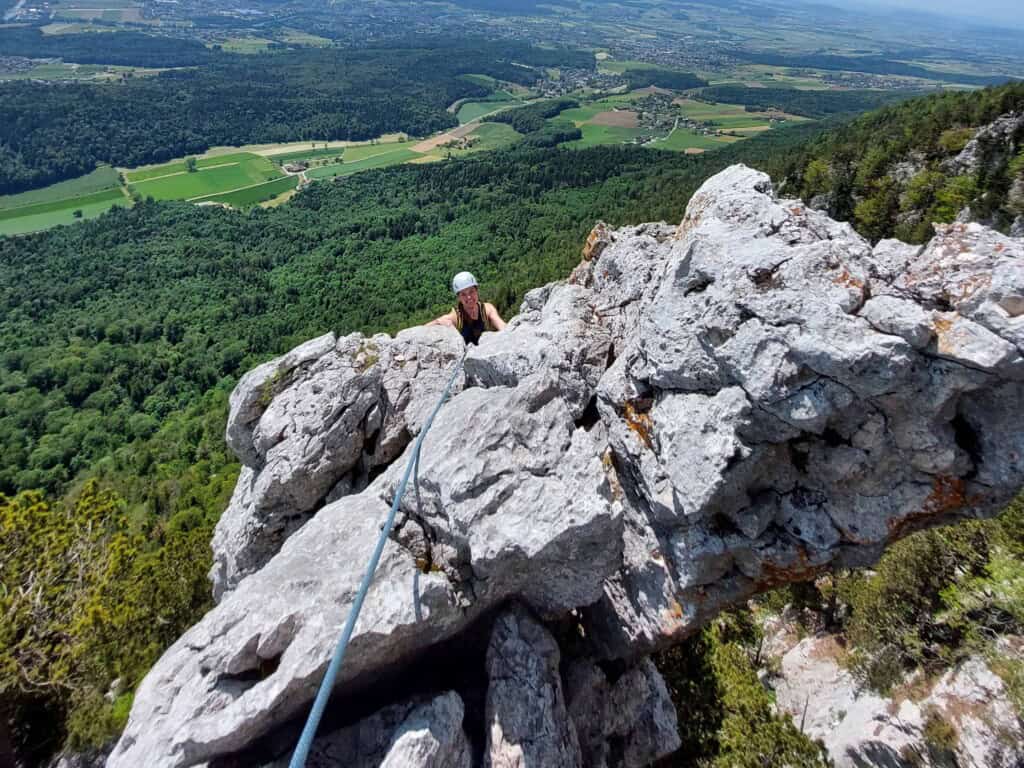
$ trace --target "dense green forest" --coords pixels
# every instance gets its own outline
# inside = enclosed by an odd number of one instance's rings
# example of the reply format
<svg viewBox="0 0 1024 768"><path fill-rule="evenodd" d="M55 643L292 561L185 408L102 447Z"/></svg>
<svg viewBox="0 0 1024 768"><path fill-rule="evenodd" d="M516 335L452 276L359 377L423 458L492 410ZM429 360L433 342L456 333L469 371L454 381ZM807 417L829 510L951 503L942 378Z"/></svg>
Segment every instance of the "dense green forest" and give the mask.
<svg viewBox="0 0 1024 768"><path fill-rule="evenodd" d="M155 77L135 78L119 84L43 84L27 82L0 83L0 194L13 193L86 173L102 162L118 166L135 166L203 152L211 146L303 140L363 140L399 130L420 137L458 124L446 108L459 98L487 96L490 89L457 76L476 72L507 81L532 84L538 74L526 64L542 65L561 56L561 52L505 43L453 43L446 48L433 41L418 48L311 49L251 56L222 54L201 68L168 70Z"/></svg>
<svg viewBox="0 0 1024 768"><path fill-rule="evenodd" d="M34 525L10 543L18 557L0 556L0 615L9 617L0 635L0 693L6 717L19 723L20 751L44 755L66 738L74 745L103 742L123 724L127 703L103 700L110 681L120 676L129 692L170 641L208 608L209 539L229 496L239 469L222 441L228 394L240 374L261 360L325 331L392 330L435 316L451 301L446 287L452 272L468 268L481 279L487 297L507 313L530 287L564 276L579 258L579 248L596 218L614 223L680 218L690 195L707 176L739 160L782 174L797 145L817 128L779 130L706 156L669 155L631 147L599 147L578 151L524 148L435 165L401 166L351 177L342 185L316 184L283 207L246 213L176 203L144 203L88 222L29 237L0 239L0 494L0 525L20 529L29 516ZM55 519L94 530L98 542L87 551L91 579L68 583L56 563L47 567L43 607L29 612L17 597L35 563L50 563L62 542L46 534ZM44 661L31 651L52 648Z"/></svg>
<svg viewBox="0 0 1024 768"><path fill-rule="evenodd" d="M59 58L71 63L117 65L145 67L178 67L202 65L211 61L216 54L197 40L157 36L129 31L114 31L102 33L76 33L57 35L45 35L37 27L0 27L0 56L36 58Z"/></svg>
<svg viewBox="0 0 1024 768"><path fill-rule="evenodd" d="M852 221L861 233L873 240L892 236L910 242L923 242L933 234L932 222L951 222L963 208L970 206L972 219L986 221L1005 232L1016 216L1024 214L1024 125L1018 125L1013 136L981 143L978 167L973 170L952 168L949 161L964 147L977 129L1001 115L1024 109L1024 82L993 89L935 95L896 105L866 115L840 129L824 134L807 147L795 173L789 179L807 200L818 198L834 218ZM1016 154L1007 150L1016 146Z"/></svg>
<svg viewBox="0 0 1024 768"><path fill-rule="evenodd" d="M452 272L467 268L480 278L487 298L508 314L529 288L564 276L579 258L579 248L596 218L613 224L679 219L691 194L709 175L740 161L786 181L785 194L830 195L865 233L875 234L856 210L863 200L854 168L871 168L875 179L913 150L945 158L972 128L1021 105L1023 85L970 94L948 94L883 110L842 128L808 124L775 130L697 157L612 145L574 151L523 146L436 164L400 166L348 177L343 184L316 184L280 208L242 212L177 203L144 202L77 225L21 238L0 239L0 719L16 722L17 750L35 761L62 745L102 744L124 724L134 687L166 646L209 607L209 540L239 471L222 438L229 394L239 375L255 364L329 330L391 331L434 316L451 301L446 285ZM947 596L964 607L957 620L968 623L1002 568L1019 573L1020 523L1010 516L1003 528L988 527L899 559L882 581L846 580L844 629L869 652L899 636L901 652L888 668L910 668L943 633L928 634L926 618L939 616ZM669 676L679 695L693 703L692 718L682 717L692 756L719 766L754 764L745 744L777 743L791 765L818 766L821 754L772 711L749 659L749 628L719 622L666 664L706 672L696 677ZM1006 173L993 170L973 179L977 195L1002 194ZM966 569L935 569L969 547L979 553ZM881 686L887 678L869 662L858 663L865 680ZM820 584L808 599L828 608L833 593ZM64 552L71 550L80 569L72 579ZM903 599L897 622L881 609ZM969 628L955 647L960 654L971 648ZM992 615L1001 621L1015 609L999 605ZM915 603L897 590L913 588L921 595ZM116 677L124 688L104 698ZM867 162L874 151L888 152L875 164Z"/></svg>
<svg viewBox="0 0 1024 768"><path fill-rule="evenodd" d="M539 102L515 109L497 113L486 117L484 121L510 124L518 133L527 134L543 129L547 124L547 120L558 115L563 111L580 106L579 102L569 98L564 98Z"/></svg>
<svg viewBox="0 0 1024 768"><path fill-rule="evenodd" d="M694 98L716 102L745 105L749 111L758 111L766 109L776 109L789 113L814 118L845 114L856 114L875 109L890 103L920 96L923 92L905 91L882 91L860 90L839 91L821 90L801 90L790 88L754 88L743 85L718 85L705 88Z"/></svg>
<svg viewBox="0 0 1024 768"><path fill-rule="evenodd" d="M934 70L881 56L845 56L818 53L797 55L767 52L755 52L738 50L731 52L733 56L742 61L773 66L860 72L874 74L924 78L946 82L977 86L997 85L1017 78L1000 75L975 75Z"/></svg>

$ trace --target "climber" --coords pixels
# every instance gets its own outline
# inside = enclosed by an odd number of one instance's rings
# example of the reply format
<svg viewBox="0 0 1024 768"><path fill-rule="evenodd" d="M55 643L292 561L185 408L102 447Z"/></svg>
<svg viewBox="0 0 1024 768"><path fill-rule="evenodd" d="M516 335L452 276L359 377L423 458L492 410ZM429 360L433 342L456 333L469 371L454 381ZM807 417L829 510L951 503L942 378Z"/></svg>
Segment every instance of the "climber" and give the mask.
<svg viewBox="0 0 1024 768"><path fill-rule="evenodd" d="M431 321L426 325L444 325L452 327L459 331L466 343L477 344L483 331L499 331L504 329L506 325L493 304L479 301L477 282L474 276L468 272L460 272L452 279L452 291L458 296L458 303L451 311Z"/></svg>

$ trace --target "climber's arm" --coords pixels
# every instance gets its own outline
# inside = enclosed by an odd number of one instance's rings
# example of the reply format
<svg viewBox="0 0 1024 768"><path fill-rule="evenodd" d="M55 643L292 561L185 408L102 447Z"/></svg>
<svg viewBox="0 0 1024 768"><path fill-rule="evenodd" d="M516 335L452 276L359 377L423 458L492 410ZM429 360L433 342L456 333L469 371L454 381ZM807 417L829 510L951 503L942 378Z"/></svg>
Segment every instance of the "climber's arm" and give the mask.
<svg viewBox="0 0 1024 768"><path fill-rule="evenodd" d="M485 303L485 310L492 326L495 330L500 331L506 327L506 323L501 317L494 305L489 303Z"/></svg>
<svg viewBox="0 0 1024 768"><path fill-rule="evenodd" d="M427 323L428 326L447 326L455 328L457 321L455 310L453 308L451 311Z"/></svg>

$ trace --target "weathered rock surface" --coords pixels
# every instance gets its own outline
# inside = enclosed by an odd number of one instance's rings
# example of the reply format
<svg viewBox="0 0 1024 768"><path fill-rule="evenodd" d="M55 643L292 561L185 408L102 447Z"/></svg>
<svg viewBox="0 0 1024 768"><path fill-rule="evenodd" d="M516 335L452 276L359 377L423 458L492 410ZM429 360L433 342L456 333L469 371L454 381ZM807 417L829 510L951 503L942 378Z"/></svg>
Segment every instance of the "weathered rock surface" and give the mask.
<svg viewBox="0 0 1024 768"><path fill-rule="evenodd" d="M508 601L519 601L545 621L580 616L585 649L576 656L642 667L642 656L686 637L722 609L776 584L811 578L828 567L871 563L891 541L916 528L999 511L1024 482L1024 380L1021 358L1024 243L975 225L950 225L922 250L887 241L873 249L849 228L796 201L775 199L767 176L737 165L705 182L677 228L661 223L597 232L570 282L532 291L508 331L486 335L465 363L468 386L445 406L424 442L417 495L411 483L341 671L338 708L373 678L410 667L428 648L438 653ZM318 340L246 377L233 397L228 439L247 467L216 541L215 583L225 595L219 605L167 652L138 690L129 724L109 767L194 765L245 749L308 706L325 668L416 434L462 347L450 329L415 329L397 338ZM664 732L639 713L628 726L601 726L643 756L645 734ZM576 748L601 752L589 731ZM343 440L339 423L355 425Z"/></svg>
<svg viewBox="0 0 1024 768"><path fill-rule="evenodd" d="M943 163L945 169L949 172L960 174L979 172L987 153L1009 153L1011 157L1018 147L1018 142L1024 127L1024 113L1009 113L999 117L989 124L981 127L957 156Z"/></svg>
<svg viewBox="0 0 1024 768"><path fill-rule="evenodd" d="M262 567L280 548L282 543L325 503L365 487L372 471L391 462L417 433L446 382L446 372L462 353L461 342L436 328L412 328L392 339L384 335L366 338L357 333L337 340L332 334L313 340L245 375L232 394L226 441L244 465L229 506L219 521L213 543L215 559L211 574L216 600L246 576Z"/></svg>
<svg viewBox="0 0 1024 768"><path fill-rule="evenodd" d="M463 728L464 704L456 692L448 692L421 703L411 701L389 706L355 724L315 740L306 763L307 768L334 768L338 766L362 768L471 768L471 749ZM287 768L289 759L281 759L265 768Z"/></svg>
<svg viewBox="0 0 1024 768"><path fill-rule="evenodd" d="M495 624L487 654L488 689L486 707L487 747L484 764L488 768L524 768L549 765L581 768L581 753L575 729L567 716L559 669L561 659L558 644L546 629L523 611L513 611L500 617Z"/></svg>
<svg viewBox="0 0 1024 768"><path fill-rule="evenodd" d="M925 726L929 718L937 718L952 727L955 734L955 765L973 768L1010 768L1024 763L1024 728L1009 700L1004 682L977 656L947 672L917 700L903 696L893 700L858 688L850 674L838 664L836 640L828 635L803 639L782 657L780 678L774 683L777 706L791 715L809 737L822 740L838 768L860 768L871 765L911 768L948 766L948 755L929 742Z"/></svg>
<svg viewBox="0 0 1024 768"><path fill-rule="evenodd" d="M665 683L652 661L646 658L636 667L624 673L613 684L597 664L589 659L577 659L568 667L566 688L569 714L575 726L582 754L582 764L588 768L641 768L674 751L681 745L676 712Z"/></svg>

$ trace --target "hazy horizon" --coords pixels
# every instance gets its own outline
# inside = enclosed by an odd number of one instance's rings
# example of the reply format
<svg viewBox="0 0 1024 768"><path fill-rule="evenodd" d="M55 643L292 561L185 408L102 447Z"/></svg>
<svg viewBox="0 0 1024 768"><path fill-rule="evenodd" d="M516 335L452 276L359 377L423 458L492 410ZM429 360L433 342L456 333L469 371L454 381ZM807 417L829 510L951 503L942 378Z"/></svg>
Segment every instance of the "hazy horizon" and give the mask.
<svg viewBox="0 0 1024 768"><path fill-rule="evenodd" d="M853 0L852 3L836 4L847 7L854 6L873 10L894 9L919 11L951 18L966 19L997 26L1006 26L1014 28L1024 28L1024 19L1021 14L1019 0L975 0L971 2L964 0Z"/></svg>

